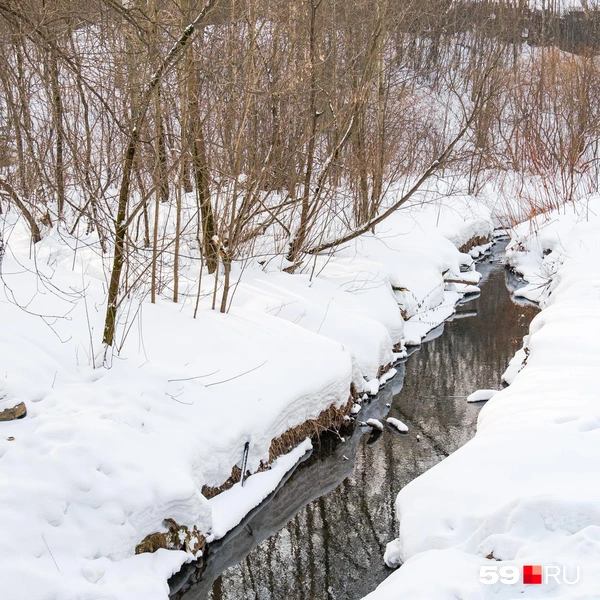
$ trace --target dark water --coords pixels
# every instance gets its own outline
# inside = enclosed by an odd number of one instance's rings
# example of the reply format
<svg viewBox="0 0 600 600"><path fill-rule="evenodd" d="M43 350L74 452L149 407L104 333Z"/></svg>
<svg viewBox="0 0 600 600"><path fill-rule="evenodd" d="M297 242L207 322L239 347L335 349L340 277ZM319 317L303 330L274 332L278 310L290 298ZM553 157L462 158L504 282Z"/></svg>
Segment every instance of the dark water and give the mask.
<svg viewBox="0 0 600 600"><path fill-rule="evenodd" d="M395 537L398 525L394 512L394 499L401 488L469 440L474 434L480 405L466 403L466 396L478 388L498 388L503 371L518 348L537 309L512 303L507 286L514 289L515 281L496 259L502 252L498 249L477 268L483 274L481 295L460 305L454 318L430 334L431 339L399 366L397 375L361 414L360 419L397 417L409 426L408 434L399 434L387 428L381 435L371 435L367 428L359 428L342 444L316 451L293 472L275 494L223 540L213 546L202 570L189 565L171 581L172 598L178 600L356 600L369 593L391 572L381 560L386 543Z"/></svg>

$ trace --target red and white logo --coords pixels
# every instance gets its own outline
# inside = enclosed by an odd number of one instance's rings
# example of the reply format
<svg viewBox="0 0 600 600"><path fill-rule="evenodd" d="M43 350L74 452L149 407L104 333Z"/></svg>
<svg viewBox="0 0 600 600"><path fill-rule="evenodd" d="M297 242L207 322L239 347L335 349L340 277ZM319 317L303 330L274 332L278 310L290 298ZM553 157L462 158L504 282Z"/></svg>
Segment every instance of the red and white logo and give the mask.
<svg viewBox="0 0 600 600"><path fill-rule="evenodd" d="M522 568L514 565L487 565L480 567L479 581L486 585L492 585L498 583L512 585L521 582L525 584L541 585L553 582L557 584L575 585L580 581L581 575L581 570L580 566L572 567L553 565L524 565Z"/></svg>

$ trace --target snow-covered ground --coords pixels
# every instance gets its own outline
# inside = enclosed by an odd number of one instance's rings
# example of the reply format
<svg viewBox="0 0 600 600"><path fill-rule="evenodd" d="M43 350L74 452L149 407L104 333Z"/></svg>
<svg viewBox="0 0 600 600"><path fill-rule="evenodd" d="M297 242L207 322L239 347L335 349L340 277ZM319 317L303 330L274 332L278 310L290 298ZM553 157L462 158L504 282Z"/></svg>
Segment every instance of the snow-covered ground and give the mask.
<svg viewBox="0 0 600 600"><path fill-rule="evenodd" d="M459 450L401 490L395 503L400 523L399 537L388 545L385 559L392 566L404 564L366 598L373 600L404 598L430 600L457 598L600 598L600 387L597 380L600 363L600 197L594 197L575 206L570 205L517 226L507 249L508 261L530 282L519 295L540 301L543 310L533 320L520 358L526 366L512 364L506 378L512 385L493 396L480 413L476 437ZM541 567L542 583L523 583L523 566Z"/></svg>
<svg viewBox="0 0 600 600"><path fill-rule="evenodd" d="M558 13L563 13L571 11L576 11L587 12L591 10L598 10L599 4L597 0L560 0L549 5L549 3L542 0L531 0L528 5L532 8L540 10L548 10L550 9Z"/></svg>
<svg viewBox="0 0 600 600"><path fill-rule="evenodd" d="M100 343L106 299L106 264L94 239L75 240L56 228L32 249L24 224L10 213L2 218L6 252L2 262L0 349L0 411L23 401L29 412L24 419L0 423L0 597L14 600L89 598L166 599L168 578L198 549L198 531L210 540L220 538L267 495L310 446L309 440L279 457L271 467L210 500L202 494L203 486L218 487L228 480L235 466L241 467L245 444L249 444L247 468L254 473L268 460L272 440L333 406L347 405L352 383L358 392L375 393L385 378L380 371L402 356L405 343L416 343L453 311L455 301L479 281L476 271L460 272L472 259L456 249L471 237L491 234L491 218L473 198L464 197L414 206L383 222L376 235L366 234L332 254L308 259L303 270L291 276L276 266L276 259L264 264L250 260L234 265L231 307L227 315L210 310L211 277L205 275L206 297L193 319L197 264L181 276L190 286L179 305L160 297L156 304L127 298L120 311L119 352L103 363ZM166 532L165 517L189 528L180 541L190 550L161 550L135 555L135 546L153 532Z"/></svg>

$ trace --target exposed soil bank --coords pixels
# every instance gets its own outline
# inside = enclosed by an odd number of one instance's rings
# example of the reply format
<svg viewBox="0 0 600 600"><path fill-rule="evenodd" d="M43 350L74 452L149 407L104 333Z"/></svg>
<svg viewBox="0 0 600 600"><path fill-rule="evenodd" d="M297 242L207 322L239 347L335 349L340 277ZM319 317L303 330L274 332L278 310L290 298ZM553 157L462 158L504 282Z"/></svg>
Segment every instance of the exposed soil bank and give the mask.
<svg viewBox="0 0 600 600"><path fill-rule="evenodd" d="M324 432L332 431L336 432L343 428L346 419L350 414L350 410L355 401L352 388L348 403L339 407L331 406L319 414L315 419L311 419L291 429L272 441L269 452L269 464L262 464L258 472L269 468L270 464L280 456L288 452L309 436L316 444ZM203 486L202 494L209 499L230 488L241 480L241 469L237 466L232 469L231 477L218 488ZM250 476L251 472L247 472L245 476Z"/></svg>

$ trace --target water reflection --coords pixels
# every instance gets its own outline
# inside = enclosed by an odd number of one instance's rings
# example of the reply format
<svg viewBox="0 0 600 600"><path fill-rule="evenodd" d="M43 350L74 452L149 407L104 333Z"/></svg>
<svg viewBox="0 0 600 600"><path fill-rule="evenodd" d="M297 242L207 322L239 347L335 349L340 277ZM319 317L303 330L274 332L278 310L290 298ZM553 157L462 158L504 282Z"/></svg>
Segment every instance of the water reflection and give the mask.
<svg viewBox="0 0 600 600"><path fill-rule="evenodd" d="M497 263L498 251L478 268L484 273L482 294L460 305L455 317L431 336L431 340L412 355L361 418L394 416L408 424L409 434L400 434L387 428L381 436L364 435L368 429L360 428L339 447L313 455L300 465L273 497L214 549L202 573L189 566L172 584L173 600L312 600L316 599L351 600L361 598L376 587L390 572L381 561L385 545L398 531L392 502L402 487L462 445L473 435L480 406L466 403L465 397L477 388L498 388L502 372L520 345L537 308L512 303L507 287L515 288L509 274Z"/></svg>

